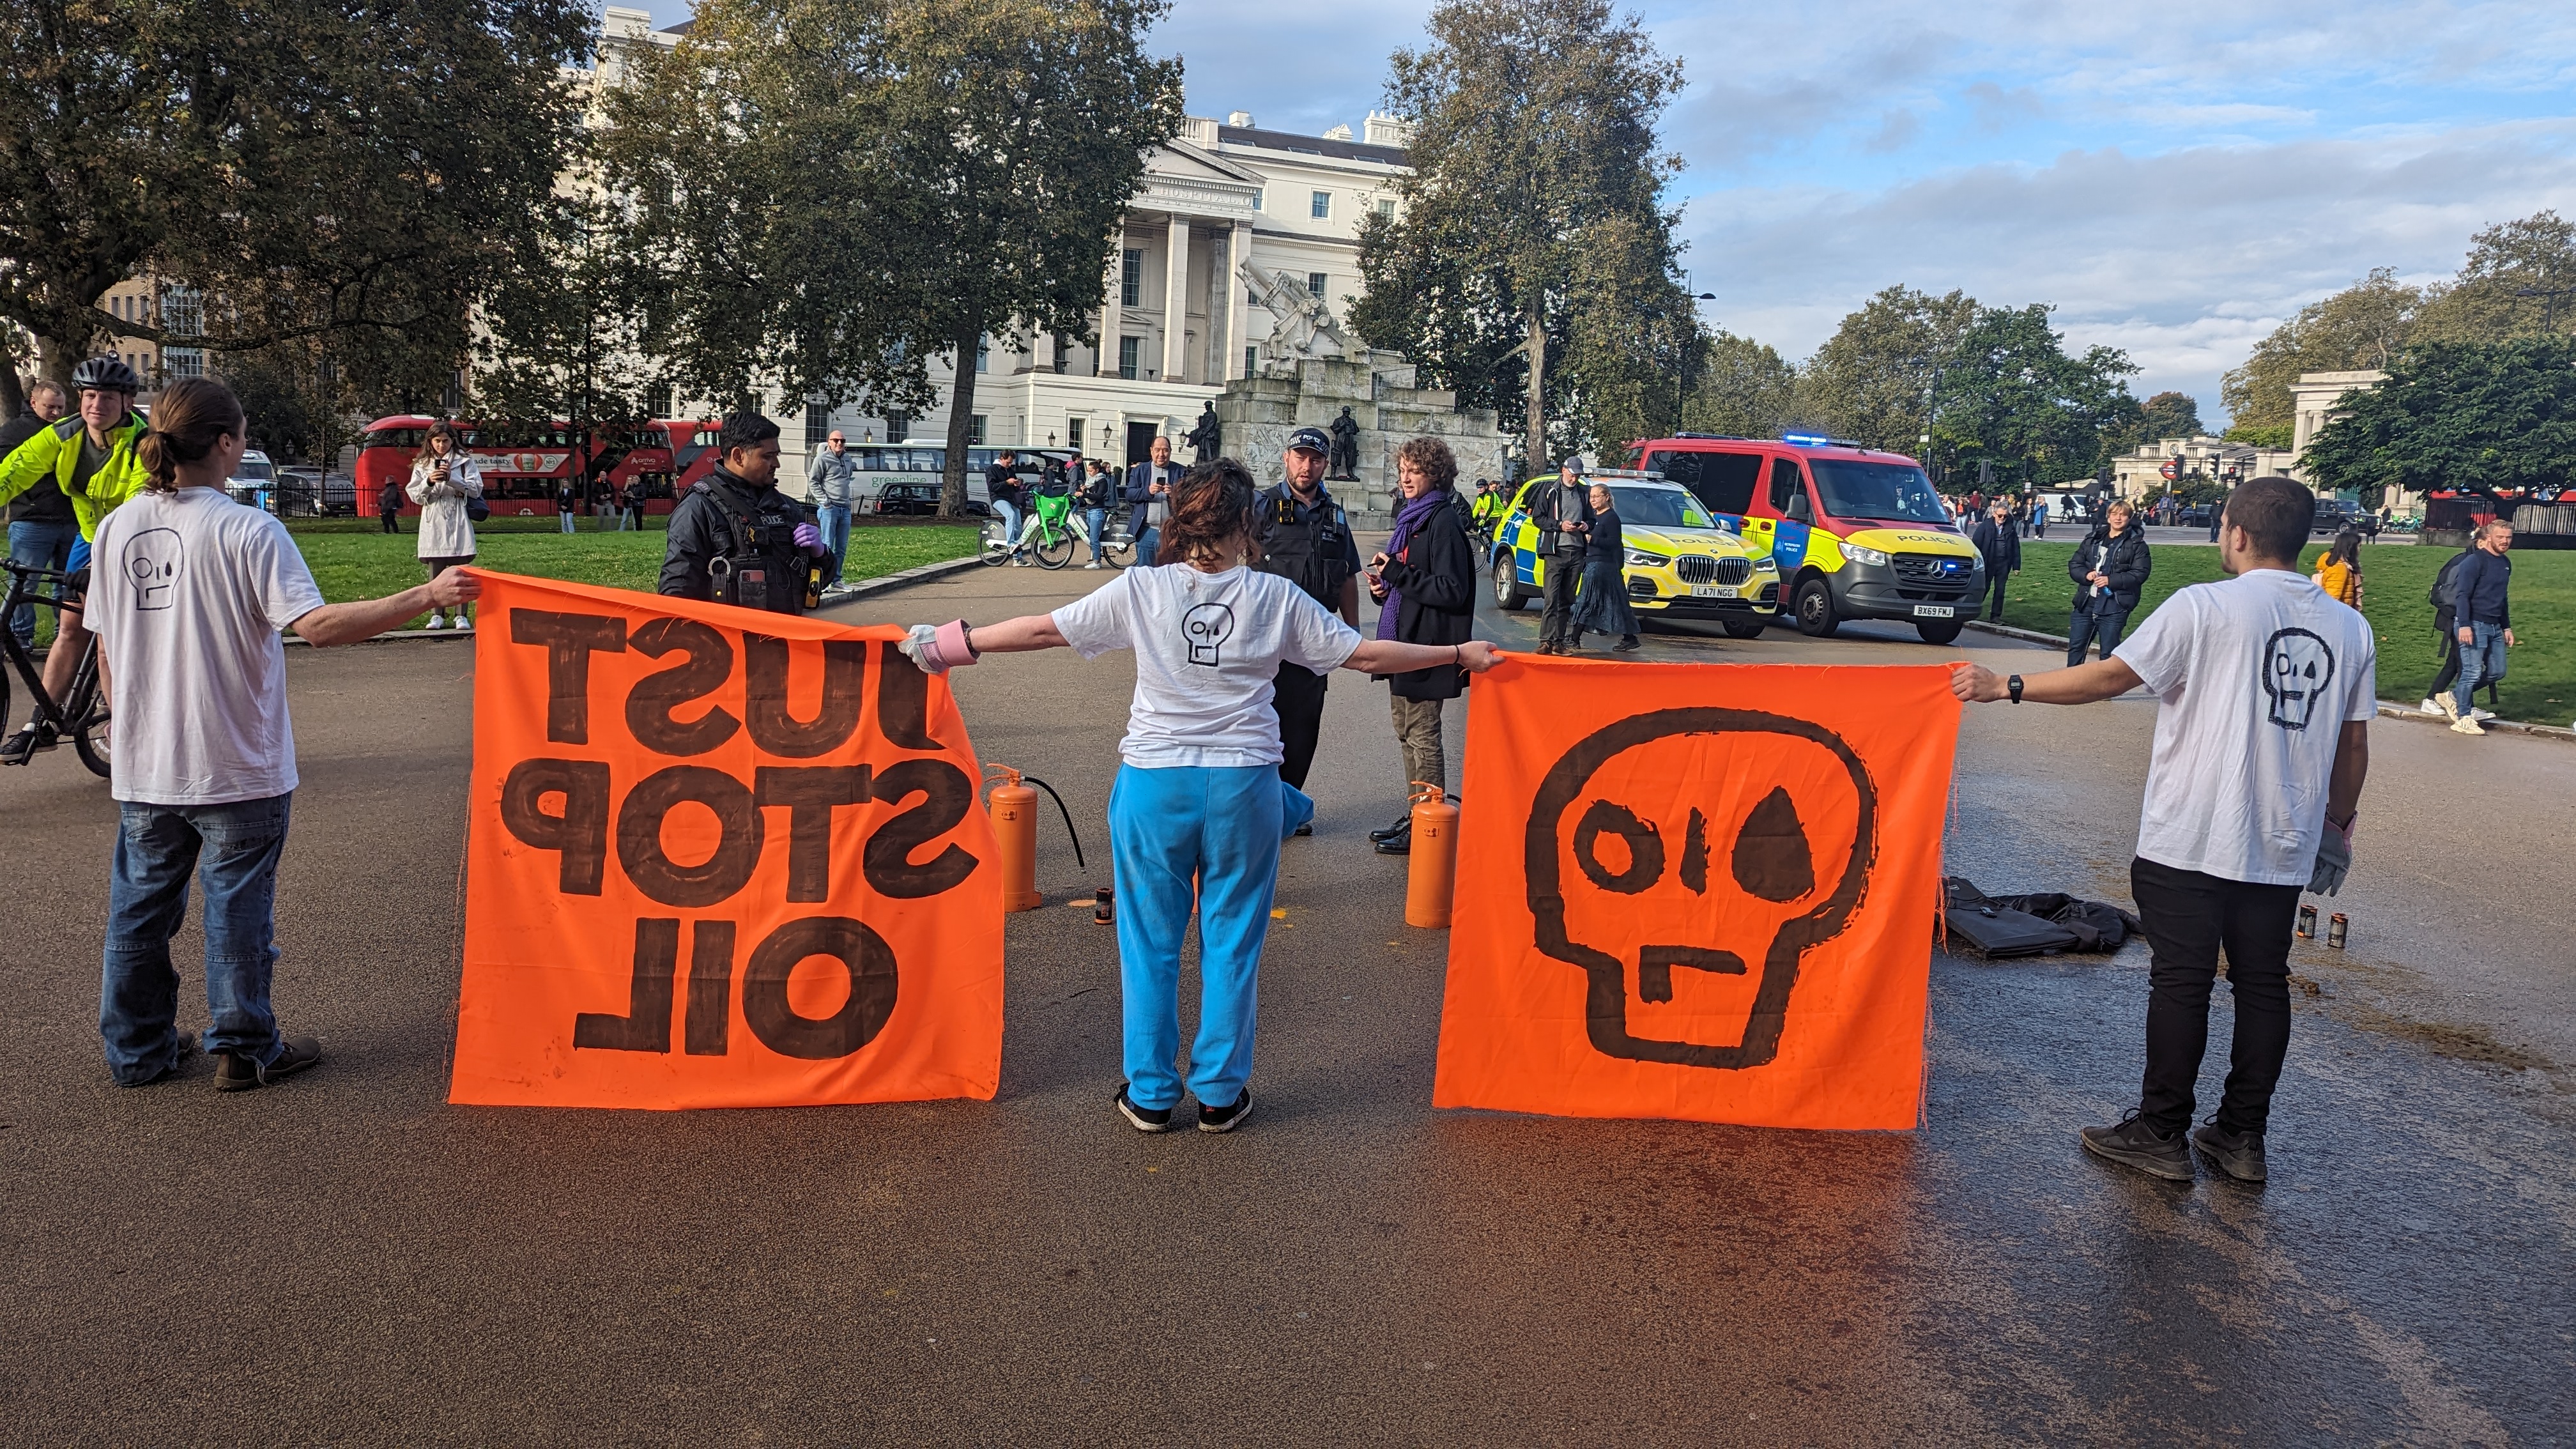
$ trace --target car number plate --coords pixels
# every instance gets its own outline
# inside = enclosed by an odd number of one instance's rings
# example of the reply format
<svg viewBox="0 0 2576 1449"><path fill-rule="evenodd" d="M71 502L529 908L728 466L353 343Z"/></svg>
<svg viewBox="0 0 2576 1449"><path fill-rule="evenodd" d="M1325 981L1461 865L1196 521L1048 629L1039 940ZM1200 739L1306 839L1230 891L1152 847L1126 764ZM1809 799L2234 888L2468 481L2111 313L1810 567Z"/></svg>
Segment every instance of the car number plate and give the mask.
<svg viewBox="0 0 2576 1449"><path fill-rule="evenodd" d="M1716 598L1739 598L1739 589L1734 586L1708 585L1693 585L1691 590L1693 597Z"/></svg>
<svg viewBox="0 0 2576 1449"><path fill-rule="evenodd" d="M1954 616L1956 609L1952 606L1917 604L1912 611L1916 617L1948 619Z"/></svg>

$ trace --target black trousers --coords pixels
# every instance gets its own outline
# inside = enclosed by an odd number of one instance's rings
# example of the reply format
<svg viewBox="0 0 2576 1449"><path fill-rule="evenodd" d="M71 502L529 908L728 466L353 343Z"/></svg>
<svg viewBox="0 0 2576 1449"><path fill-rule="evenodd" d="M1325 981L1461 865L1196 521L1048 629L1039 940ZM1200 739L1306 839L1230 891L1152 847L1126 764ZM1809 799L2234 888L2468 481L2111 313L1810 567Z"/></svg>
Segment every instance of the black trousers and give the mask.
<svg viewBox="0 0 2576 1449"><path fill-rule="evenodd" d="M2006 591L2010 576L2009 571L2000 571L1989 574L1989 587L1991 598L1987 616L1990 621L2001 621L2004 615Z"/></svg>
<svg viewBox="0 0 2576 1449"><path fill-rule="evenodd" d="M383 532L387 534L394 534L399 532L396 513L391 511L380 512L380 520Z"/></svg>
<svg viewBox="0 0 2576 1449"><path fill-rule="evenodd" d="M1582 568L1582 559L1578 554L1550 557L1546 562L1541 643L1561 643L1570 648L1578 641L1579 633L1572 622Z"/></svg>
<svg viewBox="0 0 2576 1449"><path fill-rule="evenodd" d="M2263 1133L2290 1037L2291 1013L2286 980L2300 886L2247 884L2138 858L2132 862L2132 893L2152 951L2140 1117L2167 1133L2188 1128L2194 1116L2196 1082L2207 1042L2209 1002L2220 951L2224 947L2235 1013L2231 1061L2216 1121L2227 1131Z"/></svg>
<svg viewBox="0 0 2576 1449"><path fill-rule="evenodd" d="M1314 673L1292 663L1282 663L1274 679L1275 705L1280 723L1283 754L1278 776L1287 784L1302 791L1316 750L1330 676Z"/></svg>

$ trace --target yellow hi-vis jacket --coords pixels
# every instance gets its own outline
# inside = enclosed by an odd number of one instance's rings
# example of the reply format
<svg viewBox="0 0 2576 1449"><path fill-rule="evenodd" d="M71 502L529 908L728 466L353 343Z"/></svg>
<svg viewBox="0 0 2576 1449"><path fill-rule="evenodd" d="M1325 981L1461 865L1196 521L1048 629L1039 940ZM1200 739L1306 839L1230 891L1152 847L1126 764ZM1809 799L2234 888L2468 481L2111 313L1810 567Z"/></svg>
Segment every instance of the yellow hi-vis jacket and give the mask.
<svg viewBox="0 0 2576 1449"><path fill-rule="evenodd" d="M142 489L146 474L133 453L145 425L141 415L131 413L111 434L108 456L82 489L75 489L71 480L78 461L85 425L76 412L49 425L0 461L0 506L8 505L50 472L61 491L70 499L81 536L93 541L100 518Z"/></svg>

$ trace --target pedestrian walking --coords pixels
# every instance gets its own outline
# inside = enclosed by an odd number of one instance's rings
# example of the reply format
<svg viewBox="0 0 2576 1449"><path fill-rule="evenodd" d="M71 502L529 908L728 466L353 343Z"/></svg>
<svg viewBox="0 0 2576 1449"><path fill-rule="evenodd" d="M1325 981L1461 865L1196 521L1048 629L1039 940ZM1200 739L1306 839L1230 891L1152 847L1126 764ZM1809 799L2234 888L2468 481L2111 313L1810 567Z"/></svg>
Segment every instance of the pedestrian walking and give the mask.
<svg viewBox="0 0 2576 1449"><path fill-rule="evenodd" d="M577 532L578 499L570 480L566 479L559 483L553 500L558 514L560 532L568 535Z"/></svg>
<svg viewBox="0 0 2576 1449"><path fill-rule="evenodd" d="M116 734L110 781L120 818L110 874L99 1025L112 1078L134 1087L166 1079L197 1045L176 1032L178 981L168 944L184 923L193 875L200 898L209 1022L202 1046L220 1056L214 1086L223 1092L262 1087L318 1064L323 1054L315 1038L281 1036L271 1002L277 874L298 779L280 630L291 629L315 646L358 642L430 609L462 609L480 588L471 574L449 573L390 597L326 605L287 529L273 516L233 504L224 489L247 444L244 416L231 390L209 378L181 378L162 389L136 456L144 475L140 492L100 522L94 547L115 566L97 570L87 612L110 666Z"/></svg>
<svg viewBox="0 0 2576 1449"><path fill-rule="evenodd" d="M1103 543L1108 510L1112 503L1115 490L1108 466L1104 460L1093 459L1085 461L1082 486L1077 500L1083 512L1090 554L1086 569L1097 570L1104 567Z"/></svg>
<svg viewBox="0 0 2576 1449"><path fill-rule="evenodd" d="M2214 543L2219 542L2223 517L2223 509L2221 505L2214 503L2208 507L2208 521L2209 541Z"/></svg>
<svg viewBox="0 0 2576 1449"><path fill-rule="evenodd" d="M1990 597L1987 616L1990 621L1999 622L2003 619L2009 577L2023 566L2020 542L2005 505L1998 501L1991 509L1987 518L1979 521L1970 532L1970 541L1978 550L1984 564Z"/></svg>
<svg viewBox="0 0 2576 1449"><path fill-rule="evenodd" d="M421 511L415 553L434 583L445 572L471 563L477 552L471 512L483 497L484 485L478 462L461 448L454 425L443 420L431 424L413 464L406 494ZM426 627L434 631L449 627L443 607L433 607ZM462 603L455 610L455 628L469 631L473 622Z"/></svg>
<svg viewBox="0 0 2576 1449"><path fill-rule="evenodd" d="M2138 1106L2116 1125L2082 1129L2081 1144L2096 1155L2172 1180L2190 1180L2194 1148L2231 1178L2263 1181L2269 1108L2290 1040L2287 961L2300 891L2337 892L2351 861L2351 838L2368 764L2368 721L2376 711L2375 640L2363 616L2332 601L2297 569L2316 507L2313 493L2290 479L2267 476L2239 486L2228 498L2220 546L2226 580L2178 589L2113 656L2025 679L1966 663L1952 665L1954 692L1963 700L2076 704L2112 698L2143 684L2159 701L2131 887L2152 950L2144 1072ZM2207 1042L2209 999L2222 948L2236 1016L2230 1066L2218 1111L2194 1131L2195 1083Z"/></svg>
<svg viewBox="0 0 2576 1449"><path fill-rule="evenodd" d="M658 589L662 595L712 601L779 613L804 614L820 588L817 576L828 553L810 509L775 488L780 452L778 425L758 412L743 412L725 418L720 435L722 459L707 476L693 483L672 514Z"/></svg>
<svg viewBox="0 0 2576 1449"><path fill-rule="evenodd" d="M901 647L934 674L995 654L1069 646L1087 660L1116 649L1133 651L1136 685L1108 813L1117 885L1125 1079L1112 1100L1119 1115L1140 1133L1170 1131L1185 1088L1198 1100L1197 1126L1210 1134L1239 1129L1251 1111L1258 973L1284 836L1312 813L1311 801L1277 777L1282 748L1272 693L1279 663L1389 675L1445 664L1472 671L1489 668L1499 653L1481 640L1446 647L1366 639L1289 580L1245 566L1254 528L1256 485L1241 463L1220 459L1192 469L1170 489L1165 566L1136 566L1056 611L983 626L915 625ZM1186 1076L1174 1068L1181 1049L1177 1000L1183 940L1195 908L1202 1003Z"/></svg>
<svg viewBox="0 0 2576 1449"><path fill-rule="evenodd" d="M1136 539L1136 561L1152 565L1161 563L1159 526L1170 510L1171 490L1183 474L1171 461L1171 444L1168 438L1157 435L1149 445L1149 460L1129 467L1121 493L1130 507L1130 535Z"/></svg>
<svg viewBox="0 0 2576 1449"><path fill-rule="evenodd" d="M2419 708L2426 712L2449 713L2440 701L2442 696L2452 691L2460 669L2461 646L2455 629L2457 576L2471 554L2479 551L2474 540L2443 562L2428 593L2428 603L2433 607L2436 644L2441 657L2436 674ZM2477 707L2472 699L2465 713L2482 723L2494 717L2493 712Z"/></svg>
<svg viewBox="0 0 2576 1449"><path fill-rule="evenodd" d="M2049 512L2048 505L2044 497L2035 500L2031 508L2031 516L2033 536L2040 539L2045 539Z"/></svg>
<svg viewBox="0 0 2576 1449"><path fill-rule="evenodd" d="M1307 427L1293 432L1282 455L1283 483L1263 491L1255 500L1255 568L1290 580L1319 604L1356 628L1360 560L1344 508L1324 485L1331 438L1321 428ZM1274 704L1281 730L1280 779L1303 791L1317 745L1330 673L1283 660L1274 679ZM1297 834L1312 834L1310 823L1297 826Z"/></svg>
<svg viewBox="0 0 2576 1449"><path fill-rule="evenodd" d="M808 467L808 501L818 508L821 537L829 556L824 583L825 593L837 593L843 590L843 568L847 551L856 486L856 460L848 453L845 435L839 428L830 431L823 449L817 451Z"/></svg>
<svg viewBox="0 0 2576 1449"><path fill-rule="evenodd" d="M2510 522L2498 517L2481 524L2473 535L2472 547L2462 561L2454 581L2454 635L2461 652L2456 688L2433 696L2438 706L2453 720L2452 731L2473 736L2485 733L2474 711L2476 689L2502 679L2507 671L2506 651L2518 644L2510 624L2509 593L2512 566L2509 556L2513 533Z"/></svg>
<svg viewBox="0 0 2576 1449"><path fill-rule="evenodd" d="M1531 487L1527 504L1528 514L1539 535L1534 549L1543 562L1543 611L1539 654L1567 654L1574 648L1572 617L1591 520L1591 506L1580 460L1570 457L1562 463L1557 481Z"/></svg>
<svg viewBox="0 0 2576 1449"><path fill-rule="evenodd" d="M9 558L24 568L65 572L71 553L82 537L72 504L49 469L40 470L27 490L0 511L0 518L6 518ZM66 389L52 380L39 380L25 388L26 410L0 428L0 460L4 460L63 418L71 406ZM25 603L7 621L21 648L33 648L37 608Z"/></svg>
<svg viewBox="0 0 2576 1449"><path fill-rule="evenodd" d="M1573 649L1580 650L1583 632L1618 635L1615 652L1635 652L1641 648L1636 614L1629 602L1624 572L1625 552L1623 526L1615 508L1615 498L1607 486L1595 483L1587 491L1594 518L1588 533L1573 621Z"/></svg>
<svg viewBox="0 0 2576 1449"><path fill-rule="evenodd" d="M402 481L389 477L382 487L376 500L382 533L389 535L399 535L398 515L404 498L404 485Z"/></svg>
<svg viewBox="0 0 2576 1449"><path fill-rule="evenodd" d="M1462 644L1472 637L1474 608L1480 571L1465 526L1465 507L1453 489L1457 470L1453 452L1439 438L1415 437L1399 447L1396 460L1401 504L1387 546L1369 561L1368 590L1380 606L1375 638L1435 648ZM1405 775L1405 808L1391 827L1371 835L1379 854L1409 854L1412 792L1417 787L1447 788L1442 718L1444 701L1457 697L1465 687L1464 675L1452 660L1442 660L1389 678L1391 714Z"/></svg>
<svg viewBox="0 0 2576 1449"><path fill-rule="evenodd" d="M2135 609L2152 566L2143 530L2134 526L2131 508L2125 501L2110 504L2101 523L2091 530L2069 561L2068 572L2076 587L2069 629L2068 664L2081 664L2088 644L2098 638L2101 656L2107 658L2118 647L2129 614Z"/></svg>
<svg viewBox="0 0 2576 1449"><path fill-rule="evenodd" d="M2363 579L2359 556L2362 540L2358 530L2347 528L2340 532L2319 560L2312 579L2331 597L2352 608L2360 608L2363 596Z"/></svg>

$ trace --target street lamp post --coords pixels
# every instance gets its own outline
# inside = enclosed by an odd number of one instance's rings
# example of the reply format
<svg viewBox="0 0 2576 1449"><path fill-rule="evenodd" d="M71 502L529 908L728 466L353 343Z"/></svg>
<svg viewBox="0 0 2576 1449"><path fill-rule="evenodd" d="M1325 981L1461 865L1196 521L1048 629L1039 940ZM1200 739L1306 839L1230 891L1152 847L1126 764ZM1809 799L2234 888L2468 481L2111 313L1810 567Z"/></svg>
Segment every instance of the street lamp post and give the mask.
<svg viewBox="0 0 2576 1449"><path fill-rule="evenodd" d="M1683 341L1678 367L1679 380L1676 402L1675 430L1679 431L1685 422L1691 358L1696 349L1698 322L1697 302L1715 299L1714 294L1691 292L1691 274L1685 271L1685 295L1694 303L1690 317L1691 326Z"/></svg>

